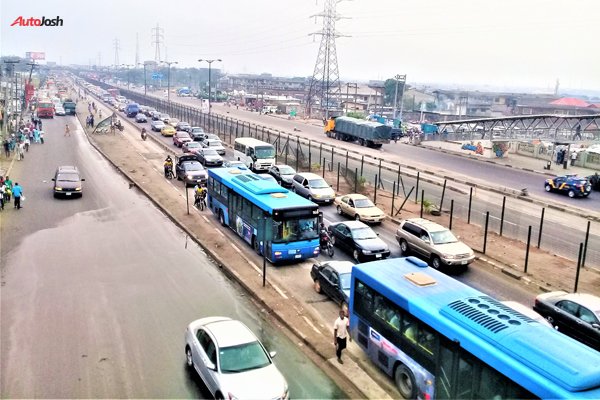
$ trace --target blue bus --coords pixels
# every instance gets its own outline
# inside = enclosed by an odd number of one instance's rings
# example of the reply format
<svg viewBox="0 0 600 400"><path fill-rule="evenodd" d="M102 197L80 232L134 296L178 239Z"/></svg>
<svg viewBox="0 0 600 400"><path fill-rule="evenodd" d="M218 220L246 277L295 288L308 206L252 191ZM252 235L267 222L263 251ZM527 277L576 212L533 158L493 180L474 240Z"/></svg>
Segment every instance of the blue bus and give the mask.
<svg viewBox="0 0 600 400"><path fill-rule="evenodd" d="M428 266L425 262L413 257L370 262L354 266L352 272L349 310L351 336L375 364L393 378L401 394L408 399L493 399L520 398L569 399L600 398L600 353L504 305L498 301Z"/></svg>
<svg viewBox="0 0 600 400"><path fill-rule="evenodd" d="M266 258L273 263L289 261L298 261L319 255L319 210L316 204L280 186L274 181L266 180L246 169L232 168L217 168L208 170L209 177L207 186L208 192L208 206L217 217L222 225L230 227L259 254L265 254Z"/></svg>

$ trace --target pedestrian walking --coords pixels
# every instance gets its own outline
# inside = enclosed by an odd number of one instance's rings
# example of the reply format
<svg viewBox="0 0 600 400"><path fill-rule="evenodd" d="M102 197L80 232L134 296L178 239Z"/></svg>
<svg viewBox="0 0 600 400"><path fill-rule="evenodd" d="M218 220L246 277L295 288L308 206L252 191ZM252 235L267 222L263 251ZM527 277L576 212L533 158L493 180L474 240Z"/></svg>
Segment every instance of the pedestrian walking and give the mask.
<svg viewBox="0 0 600 400"><path fill-rule="evenodd" d="M348 333L349 321L344 310L339 310L339 317L335 321L333 326L334 330L334 345L336 349L336 353L337 359L340 364L343 364L342 355L342 351L346 348Z"/></svg>
<svg viewBox="0 0 600 400"><path fill-rule="evenodd" d="M5 203L6 187L4 182L2 178L2 182L0 184L0 210L1 212L4 208Z"/></svg>
<svg viewBox="0 0 600 400"><path fill-rule="evenodd" d="M34 132L34 143L40 143L40 132L36 127L33 132Z"/></svg>
<svg viewBox="0 0 600 400"><path fill-rule="evenodd" d="M31 142L29 138L27 136L24 142L24 148L25 152L28 152Z"/></svg>
<svg viewBox="0 0 600 400"><path fill-rule="evenodd" d="M64 136L71 136L70 129L68 124L66 124L65 127L65 131Z"/></svg>
<svg viewBox="0 0 600 400"><path fill-rule="evenodd" d="M573 151L571 154L571 166L575 166L575 163L577 159L578 154L576 153L578 152Z"/></svg>
<svg viewBox="0 0 600 400"><path fill-rule="evenodd" d="M12 190L13 195L14 199L14 208L19 209L21 208L21 201L23 193L21 186L16 182Z"/></svg>
<svg viewBox="0 0 600 400"><path fill-rule="evenodd" d="M43 144L44 144L44 131L39 131L39 135L40 143Z"/></svg>
<svg viewBox="0 0 600 400"><path fill-rule="evenodd" d="M23 141L19 143L18 148L18 156L17 160L20 161L24 159L25 147L25 142Z"/></svg>
<svg viewBox="0 0 600 400"><path fill-rule="evenodd" d="M92 115L90 115L90 127L93 128L94 126L94 116Z"/></svg>
<svg viewBox="0 0 600 400"><path fill-rule="evenodd" d="M6 139L4 139L3 147L4 147L5 156L8 158L10 157L10 141L7 137Z"/></svg>

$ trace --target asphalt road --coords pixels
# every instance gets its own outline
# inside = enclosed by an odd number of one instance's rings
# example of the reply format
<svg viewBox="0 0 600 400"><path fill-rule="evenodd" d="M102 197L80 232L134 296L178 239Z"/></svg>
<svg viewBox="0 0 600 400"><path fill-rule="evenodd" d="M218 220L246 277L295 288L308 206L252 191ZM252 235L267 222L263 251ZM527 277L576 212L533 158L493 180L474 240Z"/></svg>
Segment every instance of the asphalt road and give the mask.
<svg viewBox="0 0 600 400"><path fill-rule="evenodd" d="M0 241L2 268L1 318L0 398L196 398L209 396L201 381L186 369L183 348L184 329L191 320L210 315L224 315L243 320L261 339L270 350L277 350L276 363L289 381L291 396L298 398L340 398L344 393L280 331L261 317L261 311L207 259L206 255L145 198L132 189L75 129L76 122L73 117L60 117L45 121L46 145L33 145L23 162L17 163L10 175L23 186L26 199L23 210L8 209L3 212ZM85 179L82 199L53 199L50 180L57 165L76 164ZM73 137L63 137L64 123L72 124Z"/></svg>

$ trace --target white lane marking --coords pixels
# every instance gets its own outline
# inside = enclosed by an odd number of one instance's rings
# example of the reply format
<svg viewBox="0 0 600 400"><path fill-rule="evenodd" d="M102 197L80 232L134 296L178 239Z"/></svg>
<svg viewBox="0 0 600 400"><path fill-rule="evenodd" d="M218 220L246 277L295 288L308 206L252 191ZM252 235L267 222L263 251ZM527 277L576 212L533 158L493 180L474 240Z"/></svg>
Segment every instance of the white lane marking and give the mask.
<svg viewBox="0 0 600 400"><path fill-rule="evenodd" d="M224 238L225 238L225 236L220 230L216 230L216 232Z"/></svg>
<svg viewBox="0 0 600 400"><path fill-rule="evenodd" d="M316 333L321 334L321 332L306 316L302 316L305 321Z"/></svg>
<svg viewBox="0 0 600 400"><path fill-rule="evenodd" d="M285 299L289 299L287 295L277 286L273 284L270 285Z"/></svg>
<svg viewBox="0 0 600 400"><path fill-rule="evenodd" d="M202 215L202 217L207 223L212 225L206 216ZM218 232L222 235L223 235L220 231Z"/></svg>
<svg viewBox="0 0 600 400"><path fill-rule="evenodd" d="M262 272L260 268L255 264L248 259L244 256L249 264L250 265L261 275L262 275Z"/></svg>

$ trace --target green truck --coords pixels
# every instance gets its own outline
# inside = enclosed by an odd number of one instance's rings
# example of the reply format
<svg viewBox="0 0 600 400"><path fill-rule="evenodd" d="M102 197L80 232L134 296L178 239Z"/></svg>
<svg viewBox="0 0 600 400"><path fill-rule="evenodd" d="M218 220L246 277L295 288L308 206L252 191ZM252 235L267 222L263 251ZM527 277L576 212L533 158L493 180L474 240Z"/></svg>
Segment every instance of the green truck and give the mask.
<svg viewBox="0 0 600 400"><path fill-rule="evenodd" d="M76 104L73 100L69 99L66 99L63 103L63 107L67 115L75 115L76 113Z"/></svg>
<svg viewBox="0 0 600 400"><path fill-rule="evenodd" d="M392 136L392 127L380 123L348 117L334 117L329 120L325 127L325 134L329 137L348 142L357 142L361 145L379 149L383 144L389 143Z"/></svg>

